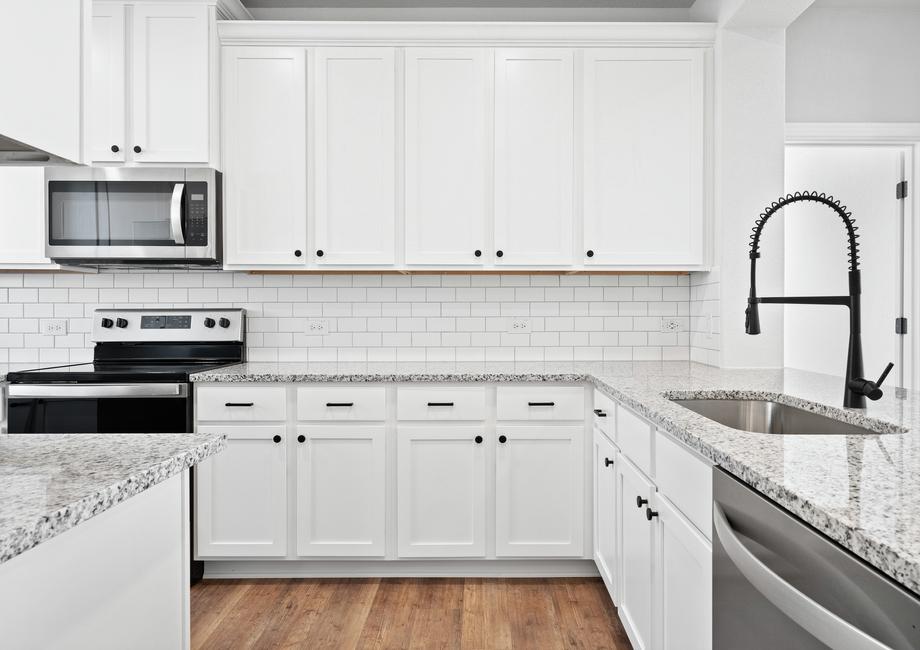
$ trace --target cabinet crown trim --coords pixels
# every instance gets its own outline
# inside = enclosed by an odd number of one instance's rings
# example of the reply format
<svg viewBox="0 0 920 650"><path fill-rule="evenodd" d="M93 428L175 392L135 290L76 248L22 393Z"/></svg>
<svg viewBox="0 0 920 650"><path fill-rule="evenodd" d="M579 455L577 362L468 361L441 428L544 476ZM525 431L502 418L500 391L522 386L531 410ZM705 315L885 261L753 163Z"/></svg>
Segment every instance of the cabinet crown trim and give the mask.
<svg viewBox="0 0 920 650"><path fill-rule="evenodd" d="M713 23L676 23L658 22L642 23L603 22L539 23L504 22L421 22L329 21L240 21L218 21L218 33L222 45L264 45L287 46L336 45L443 46L454 45L507 46L562 46L583 47L596 46L713 47L717 25Z"/></svg>

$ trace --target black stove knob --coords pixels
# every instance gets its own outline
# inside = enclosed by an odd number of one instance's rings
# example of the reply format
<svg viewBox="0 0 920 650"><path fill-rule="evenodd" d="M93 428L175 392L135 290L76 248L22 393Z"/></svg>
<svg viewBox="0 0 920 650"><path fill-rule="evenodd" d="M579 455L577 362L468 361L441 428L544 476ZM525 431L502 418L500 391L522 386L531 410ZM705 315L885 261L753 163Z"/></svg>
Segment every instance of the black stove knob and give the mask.
<svg viewBox="0 0 920 650"><path fill-rule="evenodd" d="M108 318L102 318L101 323L100 323L103 328L112 328L114 323L112 319Z"/></svg>
<svg viewBox="0 0 920 650"><path fill-rule="evenodd" d="M126 328L128 324L127 320L123 318L117 318L116 323L116 327L121 328Z"/></svg>
<svg viewBox="0 0 920 650"><path fill-rule="evenodd" d="M222 328L227 328L230 326L231 322L228 318L223 317L219 319L219 326Z"/></svg>
<svg viewBox="0 0 920 650"><path fill-rule="evenodd" d="M206 328L213 328L215 325L215 320L212 318L208 317L204 319L204 324Z"/></svg>

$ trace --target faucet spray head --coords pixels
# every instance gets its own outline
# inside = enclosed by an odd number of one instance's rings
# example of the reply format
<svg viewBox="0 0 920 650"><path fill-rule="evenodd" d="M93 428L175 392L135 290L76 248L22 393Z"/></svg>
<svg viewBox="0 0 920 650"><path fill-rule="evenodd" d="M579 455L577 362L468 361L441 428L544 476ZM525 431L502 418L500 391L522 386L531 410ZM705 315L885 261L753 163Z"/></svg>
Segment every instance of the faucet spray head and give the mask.
<svg viewBox="0 0 920 650"><path fill-rule="evenodd" d="M759 313L759 305L754 298L749 298L747 307L745 311L745 330L748 335L759 335L761 332Z"/></svg>

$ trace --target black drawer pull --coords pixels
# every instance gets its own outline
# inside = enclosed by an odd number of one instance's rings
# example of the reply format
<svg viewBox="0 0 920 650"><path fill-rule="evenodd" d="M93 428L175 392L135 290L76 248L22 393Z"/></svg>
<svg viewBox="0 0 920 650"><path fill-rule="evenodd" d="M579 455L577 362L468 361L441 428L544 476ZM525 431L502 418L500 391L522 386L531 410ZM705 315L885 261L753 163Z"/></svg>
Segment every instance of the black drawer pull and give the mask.
<svg viewBox="0 0 920 650"><path fill-rule="evenodd" d="M636 502L637 508L642 508L642 506L649 503L648 499L644 499L640 496L636 496Z"/></svg>
<svg viewBox="0 0 920 650"><path fill-rule="evenodd" d="M646 517L648 521L652 521L653 517L659 517L659 512L655 511L650 508L646 508Z"/></svg>
<svg viewBox="0 0 920 650"><path fill-rule="evenodd" d="M533 407L552 407L556 404L552 401L548 402L528 402L528 406Z"/></svg>
<svg viewBox="0 0 920 650"><path fill-rule="evenodd" d="M254 402L226 402L224 407L250 407L254 406Z"/></svg>
<svg viewBox="0 0 920 650"><path fill-rule="evenodd" d="M614 460L612 460L608 458L605 457L604 461L605 467L609 467L610 465L614 464Z"/></svg>
<svg viewBox="0 0 920 650"><path fill-rule="evenodd" d="M354 402L327 402L326 405L328 407L350 407L354 406Z"/></svg>
<svg viewBox="0 0 920 650"><path fill-rule="evenodd" d="M599 417L607 417L607 413L601 409L593 409L594 414Z"/></svg>
<svg viewBox="0 0 920 650"><path fill-rule="evenodd" d="M429 407L452 407L454 406L454 402L428 402L427 405Z"/></svg>
<svg viewBox="0 0 920 650"><path fill-rule="evenodd" d="M276 443L280 443L282 439L282 437L281 436L276 434L276 435L273 436L273 441Z"/></svg>

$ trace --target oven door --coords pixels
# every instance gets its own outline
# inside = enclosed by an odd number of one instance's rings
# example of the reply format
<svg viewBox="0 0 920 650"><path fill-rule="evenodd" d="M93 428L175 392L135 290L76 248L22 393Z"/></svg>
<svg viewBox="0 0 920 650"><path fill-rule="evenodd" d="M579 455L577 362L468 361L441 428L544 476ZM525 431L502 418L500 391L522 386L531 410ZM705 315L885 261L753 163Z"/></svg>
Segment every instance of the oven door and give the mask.
<svg viewBox="0 0 920 650"><path fill-rule="evenodd" d="M150 383L146 384L16 384L8 386L8 430L9 434L22 433L183 433L192 431L192 410L188 383Z"/></svg>

